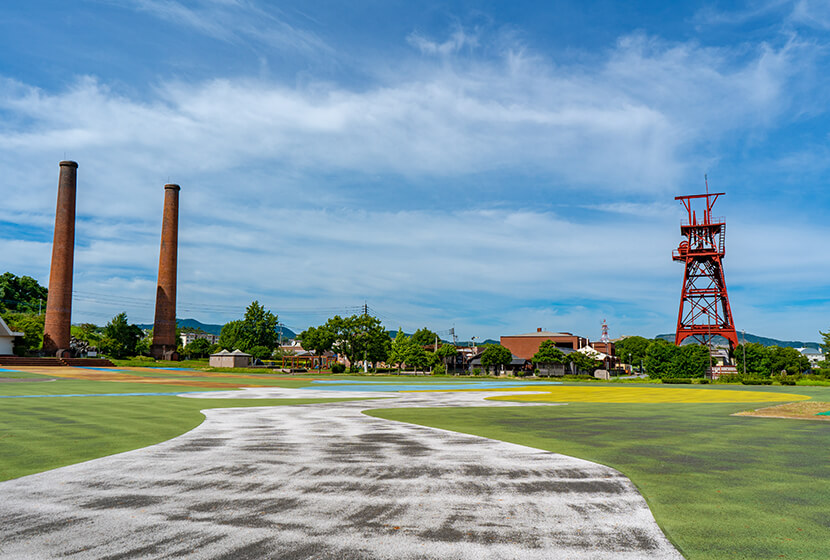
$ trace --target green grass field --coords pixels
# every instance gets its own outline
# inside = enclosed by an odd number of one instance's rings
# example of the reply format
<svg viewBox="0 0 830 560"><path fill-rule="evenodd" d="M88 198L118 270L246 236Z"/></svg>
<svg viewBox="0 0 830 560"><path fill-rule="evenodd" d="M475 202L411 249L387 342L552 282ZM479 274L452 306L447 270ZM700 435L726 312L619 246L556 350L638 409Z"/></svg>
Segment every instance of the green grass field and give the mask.
<svg viewBox="0 0 830 560"><path fill-rule="evenodd" d="M830 461L830 423L733 416L729 414L774 403L741 404L572 402L566 406L543 407L382 409L369 412L373 416L414 423L503 440L591 460L619 469L639 487L666 534L689 559L830 558ZM332 393L332 399L209 400L180 398L172 395L20 398L0 399L0 481L158 443L185 433L203 421L202 409L278 405L351 400L348 393ZM223 388L174 385L176 378L225 384L300 387L312 384L309 378L279 378L268 373L247 378L152 368L123 374L137 378L118 382L87 379L60 379L38 383L49 375L3 372L0 376L24 380L0 384L0 396L208 391ZM830 401L830 387L695 386L704 391L762 391L786 397L786 393L812 396L817 401ZM447 378L373 377L372 381L447 383ZM630 395L636 384L601 384ZM567 387L598 387L597 383L567 383ZM334 379L366 381L366 377L338 376Z"/></svg>
<svg viewBox="0 0 830 560"><path fill-rule="evenodd" d="M689 560L738 558L752 560L772 558L830 559L830 423L795 420L729 416L735 412L765 405L729 404L634 404L578 403L553 407L437 409L390 409L369 411L372 416L413 423L492 438L574 456L614 467L630 478L645 497L663 531ZM756 390L805 394L822 401L830 401L830 390L822 387L751 387Z"/></svg>

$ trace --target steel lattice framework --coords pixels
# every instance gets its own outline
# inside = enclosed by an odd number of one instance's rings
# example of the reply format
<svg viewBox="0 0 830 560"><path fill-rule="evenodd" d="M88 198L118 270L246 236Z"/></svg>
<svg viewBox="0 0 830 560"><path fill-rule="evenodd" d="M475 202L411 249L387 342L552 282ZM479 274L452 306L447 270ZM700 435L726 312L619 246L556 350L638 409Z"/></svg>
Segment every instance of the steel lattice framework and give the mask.
<svg viewBox="0 0 830 560"><path fill-rule="evenodd" d="M702 343L709 344L712 336L719 335L728 339L733 347L739 343L731 312L723 270L722 261L725 255L725 240L726 224L724 218L712 216L712 209L717 199L726 193L709 194L707 181L706 194L675 197L685 206L688 216L681 224L681 233L685 238L673 252L673 260L685 263L685 268L675 341L678 346L686 338L693 337ZM694 205L701 202L705 203L703 218L699 223Z"/></svg>

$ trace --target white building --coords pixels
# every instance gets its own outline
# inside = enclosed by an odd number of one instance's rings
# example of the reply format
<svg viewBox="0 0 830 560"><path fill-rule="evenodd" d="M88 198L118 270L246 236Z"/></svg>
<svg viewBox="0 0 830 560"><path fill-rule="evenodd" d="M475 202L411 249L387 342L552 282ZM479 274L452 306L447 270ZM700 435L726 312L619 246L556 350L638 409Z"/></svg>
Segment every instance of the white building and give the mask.
<svg viewBox="0 0 830 560"><path fill-rule="evenodd" d="M821 351L814 348L797 348L798 351L808 359L812 368L818 368L818 362L825 361L825 355Z"/></svg>
<svg viewBox="0 0 830 560"><path fill-rule="evenodd" d="M24 333L16 332L12 331L0 316L0 355L13 355L14 342L16 338L24 336Z"/></svg>
<svg viewBox="0 0 830 560"><path fill-rule="evenodd" d="M219 336L208 333L200 333L189 332L185 333L181 333L180 338L182 342L182 346L185 347L190 343L197 339L202 338L207 340L211 344L217 344L218 342Z"/></svg>

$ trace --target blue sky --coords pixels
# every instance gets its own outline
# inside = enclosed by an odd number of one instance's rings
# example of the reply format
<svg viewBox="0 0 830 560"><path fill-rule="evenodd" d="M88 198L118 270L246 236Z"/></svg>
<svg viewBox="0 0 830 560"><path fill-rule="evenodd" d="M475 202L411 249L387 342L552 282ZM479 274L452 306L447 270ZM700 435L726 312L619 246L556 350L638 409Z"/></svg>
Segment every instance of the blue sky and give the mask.
<svg viewBox="0 0 830 560"><path fill-rule="evenodd" d="M830 58L830 7L816 0L723 2L310 2L94 0L2 3L0 22L0 268L47 282L59 160L78 160L78 219L73 320L103 323L123 309L135 322L152 322L164 183L181 184L178 315L216 323L239 317L249 301L259 299L296 331L367 302L390 329L455 329L461 337L494 338L544 328L599 338L602 319L607 319L613 336L674 331L683 268L670 258L677 245L682 208L673 196L702 192L705 173L713 190L726 191L715 212L728 218L726 274L737 329L779 338L814 340L830 326L829 192L830 160L827 69Z"/></svg>

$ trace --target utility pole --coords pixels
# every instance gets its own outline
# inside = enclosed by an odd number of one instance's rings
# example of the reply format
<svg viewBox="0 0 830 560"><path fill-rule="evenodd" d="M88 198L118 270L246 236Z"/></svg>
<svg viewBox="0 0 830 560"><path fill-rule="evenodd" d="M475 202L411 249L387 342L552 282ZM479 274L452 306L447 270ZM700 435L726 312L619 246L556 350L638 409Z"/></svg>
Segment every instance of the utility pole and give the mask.
<svg viewBox="0 0 830 560"><path fill-rule="evenodd" d="M364 316L368 315L368 305L365 301L363 307L363 314Z"/></svg>

